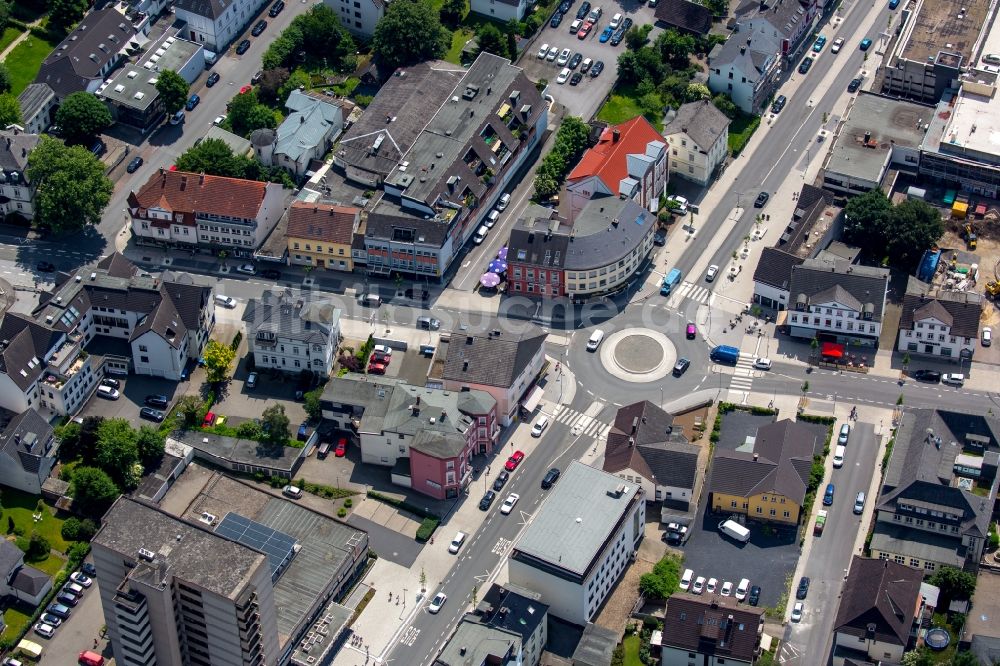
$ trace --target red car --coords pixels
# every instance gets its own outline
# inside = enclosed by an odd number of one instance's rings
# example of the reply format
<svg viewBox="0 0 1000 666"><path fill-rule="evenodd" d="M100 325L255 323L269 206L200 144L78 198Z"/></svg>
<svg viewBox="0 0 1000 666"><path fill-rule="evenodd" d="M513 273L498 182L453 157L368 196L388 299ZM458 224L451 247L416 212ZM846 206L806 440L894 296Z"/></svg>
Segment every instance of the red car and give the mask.
<svg viewBox="0 0 1000 666"><path fill-rule="evenodd" d="M376 360L372 360L368 367L368 374L385 374L387 364Z"/></svg>
<svg viewBox="0 0 1000 666"><path fill-rule="evenodd" d="M338 442L335 449L335 457L343 457L346 455L346 451L347 441L345 437L341 437Z"/></svg>
<svg viewBox="0 0 1000 666"><path fill-rule="evenodd" d="M586 38L593 27L593 23L589 22L584 22L584 24L578 32L577 37L582 40Z"/></svg>
<svg viewBox="0 0 1000 666"><path fill-rule="evenodd" d="M370 358L370 362L375 362L383 364L387 367L391 362L391 356L375 351L377 352L373 352Z"/></svg>
<svg viewBox="0 0 1000 666"><path fill-rule="evenodd" d="M518 450L506 461L505 465L505 469L509 472L514 471L518 466L520 462L524 459L525 455L522 451Z"/></svg>
<svg viewBox="0 0 1000 666"><path fill-rule="evenodd" d="M248 92L252 89L252 85L246 85L242 86L239 92L239 94L244 94Z"/></svg>
<svg viewBox="0 0 1000 666"><path fill-rule="evenodd" d="M216 416L213 412L208 412L205 416L203 422L203 427L211 427L214 423Z"/></svg>

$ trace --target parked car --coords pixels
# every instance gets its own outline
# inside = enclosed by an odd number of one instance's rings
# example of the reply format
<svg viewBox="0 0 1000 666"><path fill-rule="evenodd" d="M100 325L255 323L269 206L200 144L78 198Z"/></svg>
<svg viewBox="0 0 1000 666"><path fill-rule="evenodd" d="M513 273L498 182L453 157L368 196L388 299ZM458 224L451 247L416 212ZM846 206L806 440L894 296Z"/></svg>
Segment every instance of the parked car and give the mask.
<svg viewBox="0 0 1000 666"><path fill-rule="evenodd" d="M56 627L60 626L62 622L62 619L50 613L44 613L40 616L39 620L44 623Z"/></svg>
<svg viewBox="0 0 1000 666"><path fill-rule="evenodd" d="M480 501L479 506L480 510L487 511L490 507L496 496L495 492L491 490L487 490L484 495Z"/></svg>
<svg viewBox="0 0 1000 666"><path fill-rule="evenodd" d="M787 98L783 95L779 95L772 104L771 108L771 112L778 115L787 103Z"/></svg>
<svg viewBox="0 0 1000 666"><path fill-rule="evenodd" d="M576 86L584 79L584 75L579 72L576 72L572 74L569 82L570 86Z"/></svg>
<svg viewBox="0 0 1000 666"><path fill-rule="evenodd" d="M192 94L186 103L185 107L188 111L192 111L200 102L200 97L196 94Z"/></svg>
<svg viewBox="0 0 1000 666"><path fill-rule="evenodd" d="M859 515L863 513L866 497L864 492L859 492L856 497L856 500L854 504L853 511L854 514Z"/></svg>
<svg viewBox="0 0 1000 666"><path fill-rule="evenodd" d="M256 37L263 33L267 26L267 22L263 20L259 20L254 26L251 32L252 36Z"/></svg>
<svg viewBox="0 0 1000 666"><path fill-rule="evenodd" d="M937 371L922 369L914 372L913 377L917 380L932 383L937 383L941 381L942 373Z"/></svg>
<svg viewBox="0 0 1000 666"><path fill-rule="evenodd" d="M582 40L586 39L592 29L594 24L588 20L583 25L577 34L578 39Z"/></svg>
<svg viewBox="0 0 1000 666"><path fill-rule="evenodd" d="M52 603L47 607L46 612L55 616L63 620L67 619L71 613L71 608L65 605L58 603Z"/></svg>
<svg viewBox="0 0 1000 666"><path fill-rule="evenodd" d="M511 193L504 193L499 199L496 206L499 211L504 211L509 204L511 198Z"/></svg>
<svg viewBox="0 0 1000 666"><path fill-rule="evenodd" d="M584 1L576 13L576 19L583 19L587 17L591 9L591 3L587 1Z"/></svg>
<svg viewBox="0 0 1000 666"><path fill-rule="evenodd" d="M769 200L769 193L763 191L758 194L755 200L754 205L755 208L763 208Z"/></svg>
<svg viewBox="0 0 1000 666"><path fill-rule="evenodd" d="M604 65L603 61L597 61L591 68L589 73L592 78L596 78L604 69Z"/></svg>
<svg viewBox="0 0 1000 666"><path fill-rule="evenodd" d="M237 272L248 275L256 275L256 269L254 265L249 263L239 265L237 268Z"/></svg>
<svg viewBox="0 0 1000 666"><path fill-rule="evenodd" d="M244 55L250 46L250 41L247 39L243 39L238 45L235 52L239 55Z"/></svg>
<svg viewBox="0 0 1000 666"><path fill-rule="evenodd" d="M169 124L174 125L178 125L182 123L185 119L185 115L184 110L178 110L174 115L169 118Z"/></svg>
<svg viewBox="0 0 1000 666"><path fill-rule="evenodd" d="M549 50L550 46L546 43L542 45L537 53L537 59L544 59L547 57Z"/></svg>
<svg viewBox="0 0 1000 666"><path fill-rule="evenodd" d="M550 28L556 28L560 25L563 18L563 14L561 12L557 11L552 17L550 21Z"/></svg>
<svg viewBox="0 0 1000 666"><path fill-rule="evenodd" d="M285 2L282 0L277 0L271 7L269 11L269 16L273 18L277 16L285 7Z"/></svg>
<svg viewBox="0 0 1000 666"><path fill-rule="evenodd" d="M261 81L263 77L263 70L258 70L251 78L251 85L255 85Z"/></svg>
<svg viewBox="0 0 1000 666"><path fill-rule="evenodd" d="M250 372L245 382L245 388L252 389L256 387L258 379L258 372Z"/></svg>
<svg viewBox="0 0 1000 666"><path fill-rule="evenodd" d="M150 394L145 397L144 403L149 406L163 409L167 408L169 401L166 395L159 394Z"/></svg>
<svg viewBox="0 0 1000 666"><path fill-rule="evenodd" d="M521 450L517 450L514 454L509 457L504 466L507 471L511 472L515 470L523 459L524 459L525 455Z"/></svg>
<svg viewBox="0 0 1000 666"><path fill-rule="evenodd" d="M92 579L85 575L80 572L74 572L69 576L72 582L85 588L90 588L93 582Z"/></svg>
<svg viewBox="0 0 1000 666"><path fill-rule="evenodd" d="M553 45L549 49L548 53L545 59L550 62L554 62L559 55L559 51L558 47Z"/></svg>
<svg viewBox="0 0 1000 666"><path fill-rule="evenodd" d="M708 579L705 590L709 594L714 594L718 586L718 582L716 578L713 577Z"/></svg>
<svg viewBox="0 0 1000 666"><path fill-rule="evenodd" d="M804 576L800 578L798 587L796 593L796 599L803 600L807 598L808 593L811 581L809 577Z"/></svg>
<svg viewBox="0 0 1000 666"><path fill-rule="evenodd" d="M575 53L569 62L567 66L571 69L575 69L579 66L582 61L583 57L580 53Z"/></svg>
<svg viewBox="0 0 1000 666"><path fill-rule="evenodd" d="M847 88L848 92L853 93L857 91L860 87L863 81L864 80L859 77L851 80Z"/></svg>
<svg viewBox="0 0 1000 666"><path fill-rule="evenodd" d="M821 34L814 43L812 47L813 52L820 53L827 42L827 38Z"/></svg>
<svg viewBox="0 0 1000 666"><path fill-rule="evenodd" d="M572 55L572 51L568 48L564 48L560 53L557 59L557 65L562 66L566 66Z"/></svg>
<svg viewBox="0 0 1000 666"><path fill-rule="evenodd" d="M367 370L368 374L384 375L388 366L388 363L382 362L376 359L372 359L370 362Z"/></svg>
<svg viewBox="0 0 1000 666"><path fill-rule="evenodd" d="M860 51L867 51L872 44L872 40L868 38L864 38L860 43Z"/></svg>
<svg viewBox="0 0 1000 666"><path fill-rule="evenodd" d="M992 331L991 327L982 327L981 336L981 345L985 347L991 345L992 337Z"/></svg>
<svg viewBox="0 0 1000 666"><path fill-rule="evenodd" d="M55 600L59 605L71 607L75 607L79 603L79 598L73 595L68 594L64 593L59 593ZM51 605L50 608L51 611Z"/></svg>
<svg viewBox="0 0 1000 666"><path fill-rule="evenodd" d="M571 70L568 68L563 68L557 77L557 84L565 84L571 75Z"/></svg>
<svg viewBox="0 0 1000 666"><path fill-rule="evenodd" d="M593 60L590 58L585 58L582 62L580 68L580 73L587 73L593 64Z"/></svg>
<svg viewBox="0 0 1000 666"><path fill-rule="evenodd" d="M795 602L791 615L791 622L799 622L802 618L803 613L804 609L804 604L801 602Z"/></svg>
<svg viewBox="0 0 1000 666"><path fill-rule="evenodd" d="M52 626L43 622L39 622L35 624L33 629L35 633L45 638L50 639L54 636L55 631L55 627Z"/></svg>
<svg viewBox="0 0 1000 666"><path fill-rule="evenodd" d="M126 168L127 173L134 173L138 168L142 166L143 162L143 158L140 156L136 156L129 162Z"/></svg>
<svg viewBox="0 0 1000 666"><path fill-rule="evenodd" d="M731 581L726 581L721 585L720 595L726 597L732 596L733 590L733 585Z"/></svg>
<svg viewBox="0 0 1000 666"><path fill-rule="evenodd" d="M582 26L584 22L582 19L577 18L572 21L569 26L568 32L575 35L579 31Z"/></svg>
<svg viewBox="0 0 1000 666"><path fill-rule="evenodd" d="M807 57L803 59L799 66L798 71L801 74L807 74L812 65L813 61L812 57L807 56Z"/></svg>
<svg viewBox="0 0 1000 666"><path fill-rule="evenodd" d="M372 349L372 353L376 355L383 356L391 357L392 353L392 348L386 345L376 344Z"/></svg>
<svg viewBox="0 0 1000 666"><path fill-rule="evenodd" d="M706 583L706 579L702 576L698 576L695 580L690 591L694 594L702 594Z"/></svg>
<svg viewBox="0 0 1000 666"><path fill-rule="evenodd" d="M291 485L287 485L282 488L282 493L286 496L293 499L300 499L302 496L302 490L296 486Z"/></svg>
<svg viewBox="0 0 1000 666"><path fill-rule="evenodd" d="M509 472L505 470L501 470L495 479L493 485L493 489L496 491L500 491L503 487L509 478Z"/></svg>
<svg viewBox="0 0 1000 666"><path fill-rule="evenodd" d="M706 274L705 279L708 283L714 281L717 276L719 271L719 267L713 264L708 267Z"/></svg>
<svg viewBox="0 0 1000 666"><path fill-rule="evenodd" d="M519 494L515 493L510 493L504 501L501 506L500 510L501 514L505 515L509 515L513 509L519 499Z"/></svg>
<svg viewBox="0 0 1000 666"><path fill-rule="evenodd" d="M606 26L599 37L599 43L605 43L609 41L613 34L615 29L610 26Z"/></svg>
<svg viewBox="0 0 1000 666"><path fill-rule="evenodd" d="M539 420L533 424L531 431L531 437L540 437L546 428L548 424L548 417L542 416Z"/></svg>
<svg viewBox="0 0 1000 666"><path fill-rule="evenodd" d="M224 123L228 116L227 114L222 114L218 116L213 120L213 125L220 126Z"/></svg>
<svg viewBox="0 0 1000 666"><path fill-rule="evenodd" d="M149 420L156 422L161 422L165 419L165 414L163 411L155 409L151 407L144 406L139 410L140 417Z"/></svg>
<svg viewBox="0 0 1000 666"><path fill-rule="evenodd" d="M754 585L751 589L747 600L750 606L756 607L759 603L760 598L761 590L760 586Z"/></svg>
<svg viewBox="0 0 1000 666"><path fill-rule="evenodd" d="M116 379L110 378L103 378L100 383L102 386L106 386L118 389L120 386L120 381Z"/></svg>
<svg viewBox="0 0 1000 666"><path fill-rule="evenodd" d="M689 321L686 326L686 339L695 339L697 335L697 328L694 322Z"/></svg>
<svg viewBox="0 0 1000 666"><path fill-rule="evenodd" d="M557 468L551 468L546 474L541 483L541 488L546 489L550 488L553 486L560 476L560 470Z"/></svg>
<svg viewBox="0 0 1000 666"><path fill-rule="evenodd" d="M119 400L120 394L118 390L108 386L100 385L97 389L97 395L102 398L109 400Z"/></svg>
<svg viewBox="0 0 1000 666"><path fill-rule="evenodd" d="M347 443L347 439L344 437L340 437L336 445L335 452L335 457L345 457L346 453Z"/></svg>

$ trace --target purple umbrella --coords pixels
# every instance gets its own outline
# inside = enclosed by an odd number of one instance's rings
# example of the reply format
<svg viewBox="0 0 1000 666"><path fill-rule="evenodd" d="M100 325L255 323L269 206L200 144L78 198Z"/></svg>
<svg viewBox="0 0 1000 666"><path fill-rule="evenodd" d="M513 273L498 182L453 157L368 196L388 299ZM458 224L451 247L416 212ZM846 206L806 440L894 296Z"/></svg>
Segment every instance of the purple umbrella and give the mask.
<svg viewBox="0 0 1000 666"><path fill-rule="evenodd" d="M507 254L508 250L507 246L502 246L498 253L498 259L503 261L507 261Z"/></svg>
<svg viewBox="0 0 1000 666"><path fill-rule="evenodd" d="M487 288L494 288L498 286L501 281L500 276L495 273L487 272L482 275L480 279L481 285Z"/></svg>
<svg viewBox="0 0 1000 666"><path fill-rule="evenodd" d="M488 267L488 271L494 273L498 274L506 272L508 266L507 262L498 259L490 262Z"/></svg>

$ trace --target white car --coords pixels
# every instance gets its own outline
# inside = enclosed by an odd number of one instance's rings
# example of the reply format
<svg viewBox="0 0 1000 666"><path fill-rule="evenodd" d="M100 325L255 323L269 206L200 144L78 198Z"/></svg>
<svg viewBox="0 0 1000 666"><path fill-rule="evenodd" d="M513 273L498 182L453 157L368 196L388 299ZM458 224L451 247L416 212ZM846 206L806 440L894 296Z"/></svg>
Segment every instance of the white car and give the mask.
<svg viewBox="0 0 1000 666"><path fill-rule="evenodd" d="M109 386L103 385L97 386L97 395L102 398L110 400L118 400L120 396L119 391Z"/></svg>
<svg viewBox="0 0 1000 666"><path fill-rule="evenodd" d="M499 199L497 205L497 211L504 211L509 204L512 196L508 193L504 193Z"/></svg>
<svg viewBox="0 0 1000 666"><path fill-rule="evenodd" d="M224 123L227 118L227 114L221 114L214 119L213 124L216 126L220 126Z"/></svg>
<svg viewBox="0 0 1000 666"><path fill-rule="evenodd" d="M762 370L770 370L772 362L769 358L765 358L757 358L754 363L754 368Z"/></svg>
<svg viewBox="0 0 1000 666"><path fill-rule="evenodd" d="M732 595L733 589L733 584L729 581L725 581L722 586L720 592L721 596L728 597Z"/></svg>
<svg viewBox="0 0 1000 666"><path fill-rule="evenodd" d="M557 77L557 84L564 84L568 80L571 75L571 70L568 68L563 68Z"/></svg>
<svg viewBox="0 0 1000 666"><path fill-rule="evenodd" d="M706 580L703 576L698 576L695 580L690 591L694 594L703 594Z"/></svg>
<svg viewBox="0 0 1000 666"><path fill-rule="evenodd" d="M716 278L719 271L719 267L713 264L708 267L705 278L707 282L712 282Z"/></svg>
<svg viewBox="0 0 1000 666"><path fill-rule="evenodd" d="M55 632L55 628L47 623L39 622L34 627L34 632L39 635L46 638L52 638Z"/></svg>
<svg viewBox="0 0 1000 666"><path fill-rule="evenodd" d="M542 45L537 54L537 59L545 59L548 54L549 49L549 45L547 43Z"/></svg>
<svg viewBox="0 0 1000 666"><path fill-rule="evenodd" d="M570 59L572 55L572 51L568 48L564 48L560 53L557 60L557 64L560 66L565 66Z"/></svg>
<svg viewBox="0 0 1000 666"><path fill-rule="evenodd" d="M435 614L438 613L445 603L447 599L447 595L439 591L435 596L430 603L428 607L428 611Z"/></svg>
<svg viewBox="0 0 1000 666"><path fill-rule="evenodd" d="M983 327L981 333L981 346L990 346L992 339L992 329L989 327Z"/></svg>
<svg viewBox="0 0 1000 666"><path fill-rule="evenodd" d="M677 204L675 211L682 214L687 212L688 205L688 201L685 197L677 195L672 195L667 198L667 201L674 202Z"/></svg>
<svg viewBox="0 0 1000 666"><path fill-rule="evenodd" d="M688 530L688 527L676 522L672 522L667 524L666 528L667 532L676 533L682 536L686 534Z"/></svg>
<svg viewBox="0 0 1000 666"><path fill-rule="evenodd" d="M500 508L500 512L505 515L510 514L515 505L519 499L519 494L511 493L504 501Z"/></svg>
<svg viewBox="0 0 1000 666"><path fill-rule="evenodd" d="M80 572L75 572L70 575L70 579L75 583L85 588L89 588L91 586L93 581L88 577Z"/></svg>
<svg viewBox="0 0 1000 666"><path fill-rule="evenodd" d="M250 275L256 275L256 269L254 265L249 263L245 264L242 264L235 269L240 273Z"/></svg>
<svg viewBox="0 0 1000 666"><path fill-rule="evenodd" d="M714 593L718 586L718 582L716 578L712 577L708 581L706 585L706 592L710 594Z"/></svg>
<svg viewBox="0 0 1000 666"><path fill-rule="evenodd" d="M492 210L489 214L487 218L483 223L489 228L493 228L497 222L499 218L500 212L497 210Z"/></svg>
<svg viewBox="0 0 1000 666"><path fill-rule="evenodd" d="M550 46L548 54L545 59L550 62L555 61L559 54L559 50L557 46Z"/></svg>
<svg viewBox="0 0 1000 666"><path fill-rule="evenodd" d="M285 495L293 499L298 499L302 497L302 490L296 486L291 485L287 485L283 487L282 492Z"/></svg>
<svg viewBox="0 0 1000 666"><path fill-rule="evenodd" d="M623 17L621 13L615 13L610 22L609 26L614 30L618 29L621 24L623 20Z"/></svg>
<svg viewBox="0 0 1000 666"><path fill-rule="evenodd" d="M386 345L380 345L375 345L372 350L372 355L391 356L392 354L392 348Z"/></svg>
<svg viewBox="0 0 1000 666"><path fill-rule="evenodd" d="M798 622L802 619L804 608L804 603L800 601L795 603L793 609L791 613L791 622Z"/></svg>
<svg viewBox="0 0 1000 666"><path fill-rule="evenodd" d="M839 38L834 41L831 47L831 53L838 53L841 49L844 43L844 38Z"/></svg>

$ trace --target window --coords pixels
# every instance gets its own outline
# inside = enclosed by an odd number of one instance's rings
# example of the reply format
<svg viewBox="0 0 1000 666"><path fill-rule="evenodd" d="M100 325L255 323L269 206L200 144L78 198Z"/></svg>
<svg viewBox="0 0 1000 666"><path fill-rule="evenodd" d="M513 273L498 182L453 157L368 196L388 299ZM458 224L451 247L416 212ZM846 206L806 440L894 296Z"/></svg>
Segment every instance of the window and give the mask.
<svg viewBox="0 0 1000 666"><path fill-rule="evenodd" d="M139 360L143 363L149 363L149 357L147 356L141 356Z"/></svg>
<svg viewBox="0 0 1000 666"><path fill-rule="evenodd" d="M139 347L138 347L140 352L148 352L148 350L146 346L144 345L139 345Z"/></svg>

